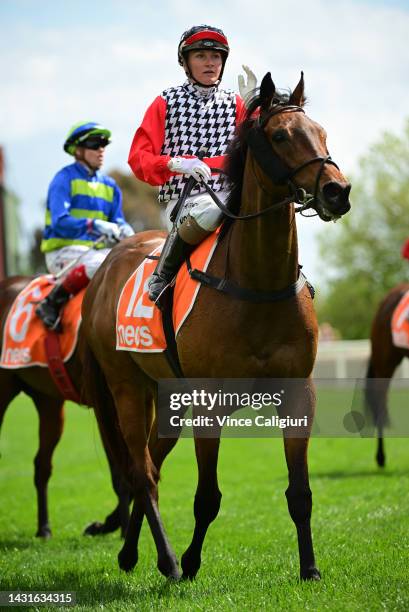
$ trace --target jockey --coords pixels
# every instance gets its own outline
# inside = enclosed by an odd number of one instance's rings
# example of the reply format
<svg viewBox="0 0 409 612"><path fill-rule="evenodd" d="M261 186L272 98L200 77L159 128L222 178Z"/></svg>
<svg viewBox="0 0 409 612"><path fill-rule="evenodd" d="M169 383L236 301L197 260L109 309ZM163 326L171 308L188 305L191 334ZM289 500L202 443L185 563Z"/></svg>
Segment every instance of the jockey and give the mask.
<svg viewBox="0 0 409 612"><path fill-rule="evenodd" d="M61 169L54 177L49 187L47 201L46 220L41 249L45 255L46 265L49 272L55 275L73 261L80 258L80 264L71 269L61 283L57 284L45 299L36 307L36 313L48 328L58 327L60 307L67 302L70 296L77 293L86 286L109 252L109 248L92 249L95 240L102 236L106 240L97 246L113 246L117 241L134 233L132 227L125 221L122 209L122 194L114 179L99 172L104 160L105 147L110 143L111 132L95 122L81 122L71 127L64 144L64 151L75 157L75 162Z"/></svg>
<svg viewBox="0 0 409 612"><path fill-rule="evenodd" d="M223 89L220 85L229 50L227 38L221 30L207 25L202 25L191 28L182 35L178 48L178 62L184 69L187 79L184 84L164 90L147 109L141 125L136 131L130 150L128 162L136 176L149 184L159 186L159 202L166 206L166 217L169 233L156 268L149 282L149 297L154 302L170 282L183 262L185 251L190 245L196 245L217 228L223 215L200 182L206 181L224 203L228 194L228 184L223 175L211 172L210 167L223 169L228 145L238 124L245 118L245 107L243 99L232 91ZM191 175L198 181L186 201L184 211L180 216L177 227L173 227L169 217L182 192L183 188ZM248 68L244 67L248 77L248 86L239 78L240 91L244 93L256 85L255 77ZM206 152L202 160L197 157L203 148Z"/></svg>

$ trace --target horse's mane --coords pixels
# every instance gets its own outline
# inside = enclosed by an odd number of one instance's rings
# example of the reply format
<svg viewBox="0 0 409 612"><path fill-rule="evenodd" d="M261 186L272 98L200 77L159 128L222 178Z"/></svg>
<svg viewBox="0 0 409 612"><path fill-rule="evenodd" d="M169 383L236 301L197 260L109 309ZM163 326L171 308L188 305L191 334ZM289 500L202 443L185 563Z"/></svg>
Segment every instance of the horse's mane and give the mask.
<svg viewBox="0 0 409 612"><path fill-rule="evenodd" d="M261 97L258 89L248 96L246 115L237 132L230 144L227 153L227 164L226 171L231 185L229 194L226 205L233 214L238 214L240 208L242 192L244 168L247 150L247 132L254 126L258 120L258 116L254 116L255 111L261 106ZM271 103L271 111L274 107L288 105L292 91L276 91L273 99ZM225 221L224 225L231 225Z"/></svg>

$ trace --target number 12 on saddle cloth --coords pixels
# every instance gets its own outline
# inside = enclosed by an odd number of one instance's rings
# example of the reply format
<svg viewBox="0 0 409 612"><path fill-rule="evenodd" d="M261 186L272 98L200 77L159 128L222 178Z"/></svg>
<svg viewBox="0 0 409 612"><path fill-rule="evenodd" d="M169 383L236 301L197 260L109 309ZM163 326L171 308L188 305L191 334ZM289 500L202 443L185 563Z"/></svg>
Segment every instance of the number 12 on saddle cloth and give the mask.
<svg viewBox="0 0 409 612"><path fill-rule="evenodd" d="M146 258L125 283L119 299L116 318L116 350L149 353L163 352L167 348L162 319L162 312L148 298L148 280L156 266L156 260ZM183 264L176 278L173 303L173 324L176 336L191 311L201 285L191 278L188 272L186 264ZM192 268L206 271L216 246L218 237L218 230L200 244L191 256L191 262ZM163 244L152 252L149 256L158 256L161 251Z"/></svg>

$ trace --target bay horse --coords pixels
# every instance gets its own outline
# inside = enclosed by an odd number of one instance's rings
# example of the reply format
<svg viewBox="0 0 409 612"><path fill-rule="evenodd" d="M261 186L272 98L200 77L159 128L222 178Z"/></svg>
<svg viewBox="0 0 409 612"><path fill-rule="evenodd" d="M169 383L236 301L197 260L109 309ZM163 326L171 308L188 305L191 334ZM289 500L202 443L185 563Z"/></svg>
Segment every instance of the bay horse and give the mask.
<svg viewBox="0 0 409 612"><path fill-rule="evenodd" d="M286 96L277 92L268 72L229 153L229 174L234 184L228 205L230 215L250 218L232 222L219 242L207 271L220 278L228 267L230 279L235 285L263 295L293 286L299 275L295 204L304 193L312 194L308 203L325 222L348 213L350 185L328 154L325 131L304 113L304 85L303 74L293 93ZM145 514L156 545L159 572L177 580L180 576L176 557L164 531L158 506L158 478L163 461L177 440L159 437L153 406L157 400L157 380L175 377L163 353L116 352L115 324L118 299L125 282L140 263L160 242L164 233L151 231L139 234L114 248L91 282L83 302L83 328L89 350L85 359L87 381L93 382L94 405L97 417L110 440L110 445L133 487L134 503L124 544L118 556L119 567L129 572L138 561L138 538ZM200 288L194 307L177 336L177 349L182 370L186 378L306 378L308 423L312 422L315 404L315 397L311 376L317 349L317 324L310 292L305 284L297 294L280 301L255 303L238 299L204 286ZM303 438L283 438L290 484L286 491L289 513L297 529L301 579L320 580L320 573L315 564L310 523L312 503L307 464L309 433ZM195 435L195 449L198 467L198 481L194 504L195 525L192 541L180 560L184 578L194 579L200 567L202 547L208 527L218 514L221 500L217 477L219 438L200 438Z"/></svg>
<svg viewBox="0 0 409 612"><path fill-rule="evenodd" d="M395 346L392 339L391 323L394 311L403 295L409 290L409 283L402 283L390 290L380 304L378 308L372 323L370 340L371 350L365 381L365 401L366 407L372 419L377 431L377 440L376 461L379 467L384 467L386 462L383 432L388 423L388 413L387 398L389 386L394 373L404 357L409 357L409 350Z"/></svg>
<svg viewBox="0 0 409 612"><path fill-rule="evenodd" d="M52 456L63 432L64 422L64 397L54 382L47 368L36 366L26 368L6 369L0 367L0 430L7 407L20 392L24 392L33 400L39 416L39 448L34 460L35 473L34 480L37 493L37 537L47 538L51 536L48 508L48 483L52 470ZM125 533L129 516L129 494L121 478L113 466L108 453L107 456L110 467L113 487L118 497L117 507L108 515L103 523L95 522L88 526L84 533L88 535L106 534L120 528ZM0 355L2 349L3 335L2 331L9 311L17 295L31 281L32 277L16 276L0 281ZM77 391L81 391L82 383L82 367L79 348L77 347L72 356L65 364L69 375Z"/></svg>

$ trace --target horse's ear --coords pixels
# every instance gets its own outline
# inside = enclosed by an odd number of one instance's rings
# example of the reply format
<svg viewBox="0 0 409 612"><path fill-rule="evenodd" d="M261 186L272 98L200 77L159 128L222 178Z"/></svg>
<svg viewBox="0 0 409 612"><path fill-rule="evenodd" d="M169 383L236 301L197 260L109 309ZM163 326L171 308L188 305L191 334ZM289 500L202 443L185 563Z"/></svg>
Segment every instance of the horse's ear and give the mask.
<svg viewBox="0 0 409 612"><path fill-rule="evenodd" d="M289 104L302 107L305 103L304 88L304 74L301 70L301 77L296 87L292 93L289 100Z"/></svg>
<svg viewBox="0 0 409 612"><path fill-rule="evenodd" d="M264 77L261 83L260 88L260 106L263 111L269 111L275 92L275 86L273 81L271 77L271 73L269 71Z"/></svg>

